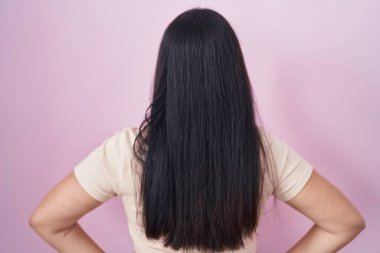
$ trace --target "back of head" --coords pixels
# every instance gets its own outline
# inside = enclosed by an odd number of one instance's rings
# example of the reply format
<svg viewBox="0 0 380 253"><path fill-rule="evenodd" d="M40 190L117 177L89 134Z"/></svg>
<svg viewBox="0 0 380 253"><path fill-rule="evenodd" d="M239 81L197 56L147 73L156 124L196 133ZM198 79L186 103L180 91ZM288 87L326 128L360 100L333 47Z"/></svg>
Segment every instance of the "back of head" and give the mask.
<svg viewBox="0 0 380 253"><path fill-rule="evenodd" d="M140 194L142 201L142 215L146 236L151 239L163 239L165 246L175 249L212 251L235 250L243 246L243 237L251 235L257 229L263 185L263 166L260 156L264 151L259 129L255 121L255 112L251 86L238 40L232 28L225 18L214 10L203 8L194 8L184 12L175 18L165 30L159 50L155 74L153 97L140 128L134 147L134 153L142 165Z"/></svg>

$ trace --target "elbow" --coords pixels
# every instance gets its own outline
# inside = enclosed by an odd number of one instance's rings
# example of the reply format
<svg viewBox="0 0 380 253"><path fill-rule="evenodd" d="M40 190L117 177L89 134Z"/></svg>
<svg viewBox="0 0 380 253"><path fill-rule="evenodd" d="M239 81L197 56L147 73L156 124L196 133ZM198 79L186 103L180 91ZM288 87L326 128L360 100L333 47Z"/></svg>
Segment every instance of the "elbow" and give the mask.
<svg viewBox="0 0 380 253"><path fill-rule="evenodd" d="M28 221L29 226L35 230L40 226L41 226L41 220L35 212L31 214Z"/></svg>
<svg viewBox="0 0 380 253"><path fill-rule="evenodd" d="M37 213L33 213L29 218L28 223L31 228L44 240L48 242L50 237L51 237L51 233L49 227L45 225L47 224L47 223L41 215Z"/></svg>
<svg viewBox="0 0 380 253"><path fill-rule="evenodd" d="M355 237L365 229L366 225L364 218L360 215L356 215L353 217L347 217L343 220L341 221L341 225L337 226L336 227L335 229L331 229L330 232L334 234L339 236L343 236L345 238L349 238L353 239Z"/></svg>
<svg viewBox="0 0 380 253"><path fill-rule="evenodd" d="M42 233L43 231L47 231L51 229L49 225L50 224L51 226L51 222L48 222L48 221L44 215L39 212L34 211L30 216L28 222L30 227L34 230L39 233Z"/></svg>
<svg viewBox="0 0 380 253"><path fill-rule="evenodd" d="M360 233L365 229L366 225L364 218L361 216L353 222L347 231L349 231L349 234L356 236Z"/></svg>
<svg viewBox="0 0 380 253"><path fill-rule="evenodd" d="M60 223L51 219L48 219L46 215L44 213L40 212L34 212L34 213L30 215L28 223L29 223L29 226L39 234L45 236L45 237L62 233L66 233L67 231L71 230L76 223L76 222L71 224L67 226L63 226L62 223Z"/></svg>
<svg viewBox="0 0 380 253"><path fill-rule="evenodd" d="M360 232L365 229L366 225L364 218L361 218L357 225L356 226L358 231Z"/></svg>
<svg viewBox="0 0 380 253"><path fill-rule="evenodd" d="M356 219L352 219L354 220L353 224L354 229L358 230L359 232L365 229L366 225L366 223L362 215L360 214L359 213Z"/></svg>

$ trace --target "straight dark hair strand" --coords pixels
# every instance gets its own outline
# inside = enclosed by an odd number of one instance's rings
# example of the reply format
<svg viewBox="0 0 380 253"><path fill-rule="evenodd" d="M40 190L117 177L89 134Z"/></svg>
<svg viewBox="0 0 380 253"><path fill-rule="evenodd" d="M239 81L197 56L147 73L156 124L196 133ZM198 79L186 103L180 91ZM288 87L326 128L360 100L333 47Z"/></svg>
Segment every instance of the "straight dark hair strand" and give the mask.
<svg viewBox="0 0 380 253"><path fill-rule="evenodd" d="M263 176L268 159L260 129L256 121L255 103L242 52L236 35L227 20L217 12L211 9L198 7L187 10L175 18L166 28L160 45L155 72L153 97L140 126L133 148L133 154L141 168L139 175L139 193L143 228L148 239L157 240L162 238L165 246L177 250L181 249L187 251L194 249L210 252L236 250L244 246L243 238L251 236L256 231L261 210L261 201L263 190Z"/></svg>

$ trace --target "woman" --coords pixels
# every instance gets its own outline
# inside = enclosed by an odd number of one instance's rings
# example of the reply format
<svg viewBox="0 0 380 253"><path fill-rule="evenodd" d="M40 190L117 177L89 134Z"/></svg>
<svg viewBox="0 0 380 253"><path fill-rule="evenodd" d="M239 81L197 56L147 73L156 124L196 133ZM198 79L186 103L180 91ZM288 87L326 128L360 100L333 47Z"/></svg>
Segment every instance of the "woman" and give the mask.
<svg viewBox="0 0 380 253"><path fill-rule="evenodd" d="M288 252L335 252L348 243L364 229L365 223L362 216L344 195L321 175L292 148L257 124L253 97L250 82L239 43L234 31L225 18L211 9L193 8L176 17L165 30L160 47L155 74L153 98L140 127L126 127L117 131L105 140L75 167L73 171L51 190L34 211L30 218L30 224L43 239L60 252L103 252L99 246L87 235L77 223L78 219L114 196L121 197L128 217L128 223L136 252L173 252L177 250L193 252L256 252L255 234L265 201L272 195L299 211L315 223L312 227Z"/></svg>

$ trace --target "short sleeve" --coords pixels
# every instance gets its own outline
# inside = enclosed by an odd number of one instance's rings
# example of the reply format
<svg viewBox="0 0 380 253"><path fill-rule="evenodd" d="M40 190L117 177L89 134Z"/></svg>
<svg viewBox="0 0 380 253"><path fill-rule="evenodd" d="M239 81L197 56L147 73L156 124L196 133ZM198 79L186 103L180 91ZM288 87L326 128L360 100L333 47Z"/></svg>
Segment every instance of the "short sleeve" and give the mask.
<svg viewBox="0 0 380 253"><path fill-rule="evenodd" d="M88 194L97 200L103 202L113 197L121 195L123 169L126 164L126 152L128 152L127 141L127 132L130 128L123 128L113 133L113 135L104 139L101 144L94 149L77 164L74 168L74 173L79 183Z"/></svg>
<svg viewBox="0 0 380 253"><path fill-rule="evenodd" d="M267 132L267 135L269 138L272 154L275 162L275 174L277 178L277 184L273 188L273 194L279 199L285 202L295 197L303 188L305 186L311 175L313 170L313 166L299 154L296 150L291 147L285 142L275 136L271 133Z"/></svg>

